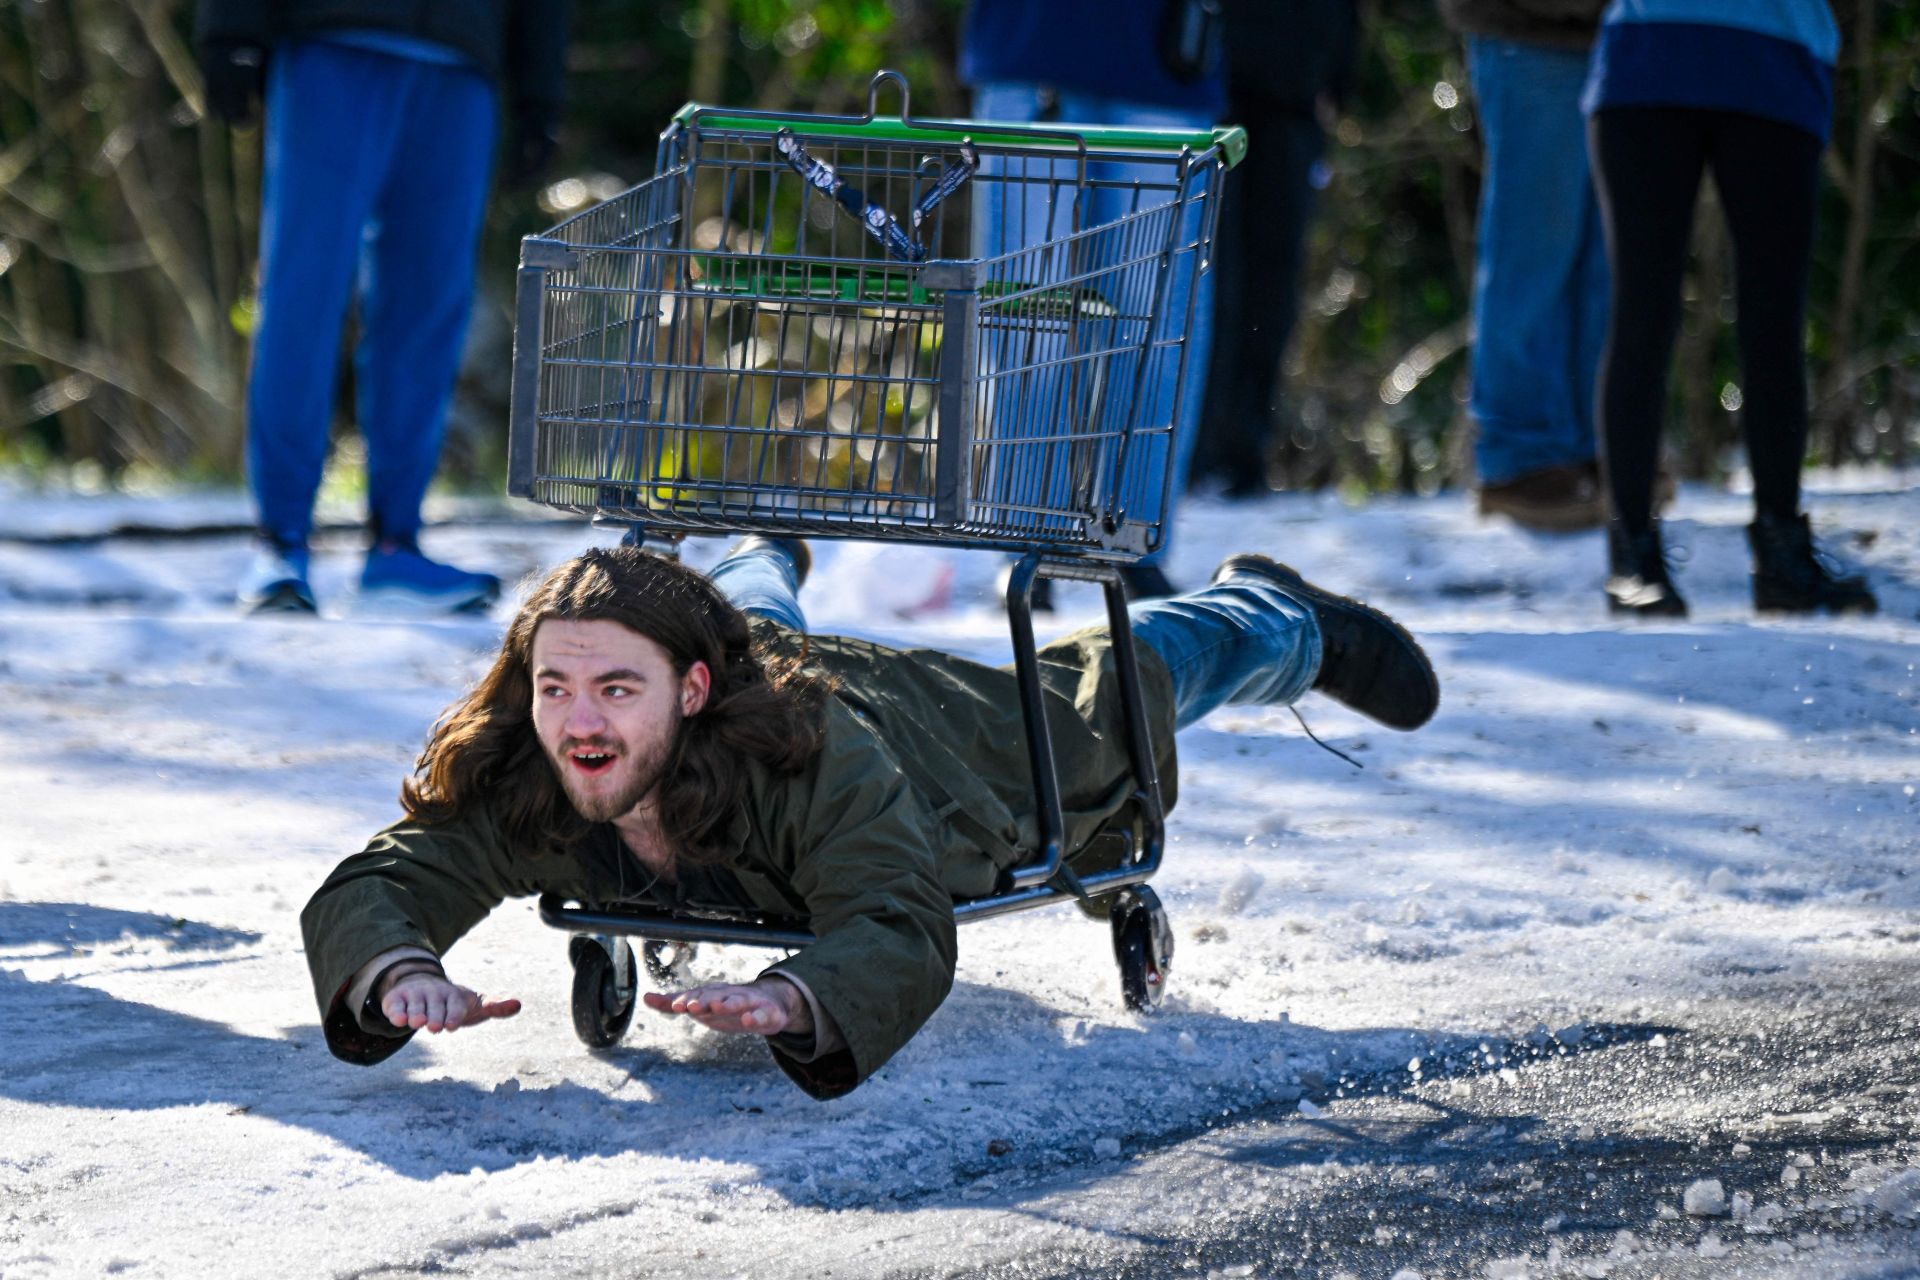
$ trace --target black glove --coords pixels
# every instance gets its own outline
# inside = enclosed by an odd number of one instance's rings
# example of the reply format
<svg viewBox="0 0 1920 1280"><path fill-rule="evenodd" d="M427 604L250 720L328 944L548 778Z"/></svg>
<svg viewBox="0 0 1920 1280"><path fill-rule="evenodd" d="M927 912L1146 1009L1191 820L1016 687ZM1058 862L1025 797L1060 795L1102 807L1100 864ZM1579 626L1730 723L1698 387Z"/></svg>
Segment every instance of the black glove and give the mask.
<svg viewBox="0 0 1920 1280"><path fill-rule="evenodd" d="M544 111L522 110L514 113L508 138L504 169L507 185L523 189L535 186L550 164L558 146L558 128L550 113Z"/></svg>
<svg viewBox="0 0 1920 1280"><path fill-rule="evenodd" d="M232 126L244 126L254 121L256 101L263 97L267 51L261 44L243 41L221 40L204 43L199 50L208 110Z"/></svg>

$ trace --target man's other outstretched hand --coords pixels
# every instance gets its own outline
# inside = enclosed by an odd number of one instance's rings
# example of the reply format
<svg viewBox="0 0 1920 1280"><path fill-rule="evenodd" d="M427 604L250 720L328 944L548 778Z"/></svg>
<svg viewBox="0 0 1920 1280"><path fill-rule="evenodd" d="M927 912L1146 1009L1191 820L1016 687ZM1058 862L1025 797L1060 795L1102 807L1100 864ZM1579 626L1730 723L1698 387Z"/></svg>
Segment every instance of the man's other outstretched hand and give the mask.
<svg viewBox="0 0 1920 1280"><path fill-rule="evenodd" d="M381 1000L381 1010L395 1027L433 1032L452 1031L496 1018L510 1017L520 1011L521 1003L515 999L492 1001L469 989L431 973L415 973L400 978Z"/></svg>
<svg viewBox="0 0 1920 1280"><path fill-rule="evenodd" d="M647 1007L661 1013L687 1015L711 1029L729 1033L771 1036L787 1032L804 1035L814 1030L807 1002L795 985L777 976L759 979L747 985L712 984L676 993L646 993L643 998Z"/></svg>

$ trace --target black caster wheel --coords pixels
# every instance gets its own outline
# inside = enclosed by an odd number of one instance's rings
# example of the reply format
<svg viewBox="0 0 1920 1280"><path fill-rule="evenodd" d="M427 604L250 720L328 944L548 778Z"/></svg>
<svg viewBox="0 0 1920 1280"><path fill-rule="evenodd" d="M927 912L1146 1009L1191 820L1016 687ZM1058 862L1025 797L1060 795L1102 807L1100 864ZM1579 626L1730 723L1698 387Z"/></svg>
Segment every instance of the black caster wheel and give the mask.
<svg viewBox="0 0 1920 1280"><path fill-rule="evenodd" d="M697 954L697 944L690 942L677 942L649 940L642 945L642 958L648 974L654 982L667 986L679 985L684 979L687 969Z"/></svg>
<svg viewBox="0 0 1920 1280"><path fill-rule="evenodd" d="M591 1048L609 1048L618 1042L630 1026L637 1002L637 971L632 949L623 938L604 940L594 937L576 936L569 946L573 966L572 1013L575 1030L581 1041Z"/></svg>
<svg viewBox="0 0 1920 1280"><path fill-rule="evenodd" d="M1136 1012L1152 1012L1163 997L1173 949L1173 936L1168 918L1156 894L1143 884L1118 894L1109 915L1116 957L1120 970L1124 1007Z"/></svg>

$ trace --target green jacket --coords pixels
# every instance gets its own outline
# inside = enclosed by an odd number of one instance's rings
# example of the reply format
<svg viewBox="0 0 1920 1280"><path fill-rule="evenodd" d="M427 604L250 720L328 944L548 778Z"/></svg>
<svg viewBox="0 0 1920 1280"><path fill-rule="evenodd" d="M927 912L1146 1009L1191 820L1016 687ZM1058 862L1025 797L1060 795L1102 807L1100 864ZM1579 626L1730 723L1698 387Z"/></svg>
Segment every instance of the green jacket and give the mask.
<svg viewBox="0 0 1920 1280"><path fill-rule="evenodd" d="M804 638L761 621L762 636L805 648L811 662L837 683L825 713L823 750L793 777L753 769L729 868L757 910L808 919L817 940L777 965L804 982L846 1037L846 1049L801 1063L769 1042L779 1066L814 1097L839 1097L867 1079L917 1032L951 989L956 956L952 901L990 892L1000 869L1023 860L1038 841L1017 684L1010 668L994 669L931 650L901 651L838 636ZM371 958L398 946L421 946L441 955L506 897L555 892L590 903L614 903L637 877L635 865L607 828L567 854L539 856L507 846L490 814L481 810L435 826L397 823L337 867L312 898L301 917L308 957L329 1046L343 1060L371 1064L394 1053L412 1033L378 1037L363 1030L343 997L352 978ZM1092 628L1045 647L1039 655L1072 856L1128 804L1133 791L1111 642L1105 628ZM1140 666L1165 803L1171 808L1177 793L1171 679L1159 656L1141 645Z"/></svg>

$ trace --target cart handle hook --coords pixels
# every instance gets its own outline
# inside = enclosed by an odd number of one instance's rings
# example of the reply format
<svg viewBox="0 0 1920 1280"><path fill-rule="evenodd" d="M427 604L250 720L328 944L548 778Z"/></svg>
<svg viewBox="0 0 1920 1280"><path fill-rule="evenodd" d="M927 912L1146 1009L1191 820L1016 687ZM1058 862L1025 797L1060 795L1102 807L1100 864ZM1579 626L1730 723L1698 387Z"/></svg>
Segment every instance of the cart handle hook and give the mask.
<svg viewBox="0 0 1920 1280"><path fill-rule="evenodd" d="M904 122L912 122L909 104L910 92L908 81L903 73L888 69L883 69L876 72L870 83L867 122L873 121L879 114L879 96L883 84L890 82L897 87L899 95L899 118Z"/></svg>

